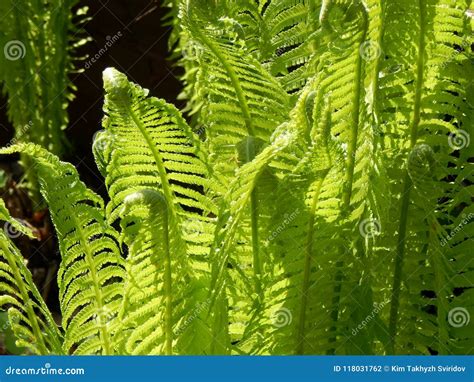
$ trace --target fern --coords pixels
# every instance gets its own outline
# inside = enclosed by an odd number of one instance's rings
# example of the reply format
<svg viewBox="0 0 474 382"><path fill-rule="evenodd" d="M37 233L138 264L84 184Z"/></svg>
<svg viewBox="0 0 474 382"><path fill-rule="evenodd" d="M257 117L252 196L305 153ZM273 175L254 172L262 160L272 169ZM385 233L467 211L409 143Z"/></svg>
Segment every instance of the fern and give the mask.
<svg viewBox="0 0 474 382"><path fill-rule="evenodd" d="M320 34L318 30L320 24L318 18L322 1L307 2L301 1L262 1L257 4L250 2L245 2L236 9L236 16L245 32L246 38L251 44L251 49L257 57L279 81L287 92L292 93L300 91L308 80L314 75L314 66L318 59L315 53L319 42Z"/></svg>
<svg viewBox="0 0 474 382"><path fill-rule="evenodd" d="M53 354L62 354L61 344L62 336L55 323L44 301L36 287L20 252L11 241L6 232L18 232L34 237L29 230L11 218L2 199L0 203L0 219L8 223L8 229L0 230L0 248L1 252L0 273L1 278L0 285L2 292L0 299L0 308L8 310L8 317L13 331L17 339L17 345L27 348L31 353L40 355Z"/></svg>
<svg viewBox="0 0 474 382"><path fill-rule="evenodd" d="M425 1L410 5L414 19L408 29L401 28L412 36L407 42L412 47L407 58L406 48L396 44L388 45L388 54L393 55L403 49L405 53L401 71L388 75L381 86L387 96L381 113L398 108L397 119L387 125L387 140L408 159L408 169L396 168L393 176L403 178L402 185L392 185L396 190L391 193L400 195L400 204L395 205L399 213L399 221L390 318L390 334L392 338L392 351L397 351L396 335L404 352L427 352L434 347L441 352L447 352L455 342L448 341L447 330L448 301L452 299L453 290L439 284L445 276L449 281L452 271L447 264L451 256L440 248L436 226L452 219L456 203L454 195L460 192L463 182L472 182L472 177L460 169L452 155L453 151L448 134L464 129L471 130L472 126L468 116L472 114L472 109L465 101L466 76L460 74L472 70L467 51L472 37L465 14L471 2L445 2L441 4ZM438 170L430 171L432 182L429 200L423 193L417 177L410 176L410 157L425 147L419 145L428 145L437 162L432 165ZM437 329L432 326L430 317L425 317L423 329L408 324L400 325L404 320L402 311L410 312L412 303L418 308L429 305L428 299L422 295L425 290L432 290L437 298ZM410 99L393 90L406 83L412 90ZM410 269L413 264L418 269L423 264L419 272L404 276L404 269ZM408 5L401 3L388 6L392 12L400 12L400 7ZM453 186L448 186L443 179L453 176L456 180ZM441 342L427 345L426 339L433 336ZM428 168L429 158L424 153L420 159L425 162L424 166ZM437 208L432 204L447 197L447 201ZM440 62L448 53L452 59L445 63ZM459 53L453 49L457 45L463 47ZM387 34L395 26L388 23ZM393 131L393 123L397 123L398 131ZM408 306L402 309L402 299ZM391 60L386 65L393 65Z"/></svg>
<svg viewBox="0 0 474 382"><path fill-rule="evenodd" d="M474 225L471 133L474 103L469 81L473 74L472 39L471 1L438 0L327 0L319 2L241 0L232 2L185 0L172 2L171 23L175 29L170 43L181 53L191 121L189 125L176 108L156 98L114 69L104 71L105 99L103 129L97 135L92 148L108 192L107 206L81 183L74 169L36 145L20 145L0 151L4 153L22 152L33 160L59 237L63 260L59 274L64 335L45 324L52 321L16 249L3 234L1 271L2 308L10 308L11 317L23 317L15 327L18 338L35 338L37 342L29 347L34 353L128 354L471 354L473 339L468 321L459 322L459 312L468 317L473 308L470 252ZM98 324L93 312L104 309L111 314L107 325ZM34 294L34 303L25 297Z"/></svg>
<svg viewBox="0 0 474 382"><path fill-rule="evenodd" d="M82 36L80 26L86 19L87 7L76 9L78 0L61 1L57 0L40 1L26 0L5 0L0 5L0 11L4 16L0 22L0 45L3 50L0 60L0 85L4 94L8 97L8 116L14 128L15 133L11 143L32 142L41 145L57 155L62 155L68 145L64 132L68 123L67 105L74 97L73 93L75 89L69 78L70 74L77 72L74 62L77 58L74 52L88 40ZM39 205L39 200L37 180L30 170L31 164L26 156L22 160L26 172L28 187Z"/></svg>
<svg viewBox="0 0 474 382"><path fill-rule="evenodd" d="M106 172L106 182L111 200L107 207L109 220L113 221L130 209L122 221L124 240L131 250L129 263L126 293L127 298L135 308L125 305L123 314L137 308L135 322L138 339L148 332L149 340L134 344L135 336L130 337L127 347L128 352L148 353L163 352L170 355L174 345L173 331L177 329L194 304L204 303L202 290L205 286L209 271L204 257L208 254L214 226L213 218L217 213L217 208L210 196L218 196L221 191L219 184L209 179L210 167L207 163L204 150L199 150L199 140L175 108L156 98L146 98L147 92L136 85L129 83L124 75L112 69L107 69L104 75L106 94L105 112L109 115L103 124L110 139L97 154L107 158ZM160 228L150 236L145 232L155 225ZM156 320L162 316L166 327L156 326ZM137 215L137 220L130 229L130 215ZM147 300L149 295L156 295L158 299L152 303ZM180 284L170 284L172 280L180 279ZM150 305L146 311L142 308L145 302ZM182 344L175 344L179 348L184 349ZM138 286L134 280L140 280Z"/></svg>
<svg viewBox="0 0 474 382"><path fill-rule="evenodd" d="M73 88L67 76L74 71L72 52L86 41L79 35L78 26L82 21L85 7L75 12L71 11L77 4L76 0L61 2L57 0L42 2L27 0L3 1L0 9L5 16L1 22L0 43L4 50L0 67L0 78L4 91L8 96L9 117L15 128L17 141L25 142L30 141L41 145L51 151L58 154L62 153L66 142L62 132L68 124L67 103L71 100Z"/></svg>
<svg viewBox="0 0 474 382"><path fill-rule="evenodd" d="M116 318L122 294L121 282L124 278L123 265L117 242L117 234L106 222L103 215L103 202L100 197L88 190L80 180L74 167L69 164L61 162L54 156L40 147L31 145L18 145L2 151L5 153L20 152L30 157L35 164L35 169L40 181L41 191L49 207L59 240L62 260L58 275L63 325L65 332L63 346L65 353L94 354L112 354L114 350L112 334L116 325Z"/></svg>
<svg viewBox="0 0 474 382"><path fill-rule="evenodd" d="M227 178L237 166L237 146L249 136L267 141L276 126L286 119L289 108L289 99L278 83L247 50L243 39L238 33L238 26L232 20L224 19L206 28L208 15L213 13L205 13L204 3L190 1L183 4L181 13L188 42L196 52L199 65L193 90L200 103L199 124L203 126L206 136L206 146L211 155L211 164L218 173L222 173ZM261 111L266 112L264 117Z"/></svg>

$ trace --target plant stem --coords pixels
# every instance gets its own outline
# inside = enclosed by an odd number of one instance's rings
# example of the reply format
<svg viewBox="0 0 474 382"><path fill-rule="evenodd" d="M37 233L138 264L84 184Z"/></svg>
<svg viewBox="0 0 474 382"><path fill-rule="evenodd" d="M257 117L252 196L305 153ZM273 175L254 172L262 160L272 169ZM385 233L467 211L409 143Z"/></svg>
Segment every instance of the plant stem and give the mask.
<svg viewBox="0 0 474 382"><path fill-rule="evenodd" d="M169 220L168 213L167 209L164 209L163 216L164 223L163 232L163 241L165 256L165 273L164 277L165 301L165 310L166 308L165 317L165 355L172 355L172 342L173 338L172 321L172 304L173 300L172 291L172 280L171 261L169 239Z"/></svg>
<svg viewBox="0 0 474 382"><path fill-rule="evenodd" d="M391 304L389 323L389 333L390 337L389 352L395 353L395 341L397 333L397 329L400 300L400 292L403 269L409 204L412 186L412 182L407 169L405 169L404 181L404 185L402 193L401 212L398 233L392 291ZM410 151L415 146L418 135L418 131L421 115L421 100L424 81L425 29L425 5L424 0L418 0L420 9L419 16L420 29L419 38L419 44L417 64L416 85L413 119L410 131Z"/></svg>
<svg viewBox="0 0 474 382"><path fill-rule="evenodd" d="M350 203L352 192L355 164L355 159L357 147L361 102L361 81L363 64L360 52L357 50L356 70L354 95L352 101L354 108L347 154L347 159L345 179L342 197L342 207L341 216L343 220L349 216L350 212ZM340 293L342 289L342 284L343 274L341 269L344 265L344 260L337 260L335 267L336 271L335 280L335 285L333 289L333 298L331 316L332 322L337 323L339 318ZM364 20L361 37L361 42L365 41L367 34L367 15L363 9ZM331 342L336 342L336 333L328 341ZM330 328L330 332L336 332L336 325ZM329 349L327 354L334 354L335 349Z"/></svg>
<svg viewBox="0 0 474 382"><path fill-rule="evenodd" d="M255 130L253 126L252 119L245 95L243 90L240 84L240 81L236 73L231 64L227 61L225 57L204 34L200 30L197 26L193 29L198 33L200 37L213 53L221 63L228 75L234 88L244 119L248 135L249 136L255 136Z"/></svg>
<svg viewBox="0 0 474 382"><path fill-rule="evenodd" d="M306 246L305 260L303 282L303 287L301 300L299 320L297 328L297 339L296 354L299 355L304 354L306 313L307 308L308 294L310 282L311 268L314 238L314 232L315 214L319 199L320 192L326 176L329 171L328 170L319 181L314 195L308 223L308 232Z"/></svg>
<svg viewBox="0 0 474 382"><path fill-rule="evenodd" d="M1 238L0 243L0 247L6 258L9 264L11 269L22 298L28 318L32 328L33 334L35 336L34 340L38 343L39 349L42 355L48 355L49 353L48 349L44 342L42 333L39 325L37 321L37 317L32 304L31 299L28 292L25 287L24 281L18 268L17 262L10 251L10 248L5 244L8 242L6 238Z"/></svg>
<svg viewBox="0 0 474 382"><path fill-rule="evenodd" d="M261 273L261 263L259 253L259 243L258 220L258 203L257 192L256 188L252 191L251 198L251 214L252 236L253 262L254 273L256 285L257 293L261 293L260 277Z"/></svg>

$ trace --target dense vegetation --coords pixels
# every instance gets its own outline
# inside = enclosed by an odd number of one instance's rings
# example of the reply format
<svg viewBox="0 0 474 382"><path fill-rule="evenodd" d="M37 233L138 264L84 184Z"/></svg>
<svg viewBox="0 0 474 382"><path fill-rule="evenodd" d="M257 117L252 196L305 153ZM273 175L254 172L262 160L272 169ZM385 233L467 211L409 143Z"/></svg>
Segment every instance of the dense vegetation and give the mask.
<svg viewBox="0 0 474 382"><path fill-rule="evenodd" d="M474 115L473 16L470 0L261 0L177 0L169 2L170 50L184 69L185 113L155 97L112 67L104 71L105 94L103 128L96 134L92 149L109 194L106 202L81 181L75 167L60 160L46 138L36 140L29 135L0 151L4 154L21 153L28 170L34 172L44 202L48 205L59 241L62 260L58 275L62 321L57 327L8 232L32 233L13 219L3 205L0 212L8 230L0 233L0 305L7 313L18 345L39 354L473 354L474 340L470 316L474 311L474 266L472 262L474 233L472 132ZM9 84L15 71L0 70L10 101L10 114L14 121L19 106ZM44 101L44 91L56 92L53 81L28 90L32 100ZM52 120L45 115L33 125L46 129L34 132L44 136L49 121L67 123L65 115ZM64 111L62 101L49 109L49 113ZM8 61L12 65L38 65L31 61ZM37 46L56 43L43 35ZM65 42L71 26L59 32Z"/></svg>

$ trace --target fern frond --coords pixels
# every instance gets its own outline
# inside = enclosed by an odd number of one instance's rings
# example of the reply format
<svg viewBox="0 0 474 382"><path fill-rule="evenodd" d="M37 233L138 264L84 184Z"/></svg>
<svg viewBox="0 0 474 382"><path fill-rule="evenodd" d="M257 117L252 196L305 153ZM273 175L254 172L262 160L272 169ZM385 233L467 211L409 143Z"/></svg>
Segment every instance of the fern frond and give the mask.
<svg viewBox="0 0 474 382"><path fill-rule="evenodd" d="M199 138L194 134L176 109L159 99L147 97L147 91L129 82L124 75L113 69L107 69L104 75L106 94L105 110L108 116L104 122L105 130L111 139L95 146L96 157L103 168L110 197L107 212L111 222L121 217L124 241L130 246L132 253L128 260L127 297L136 308L137 322L127 321L125 330L134 330L132 326L136 325L137 333L149 333L156 341L142 341L136 336L132 336L125 345L127 352L138 354L156 353L167 354L175 351L196 352L191 340L186 348L183 341L175 344L175 337L184 337L185 333L174 334L169 331L179 330L182 310L189 311L188 303L205 303L196 297L202 294L202 289L208 282L210 268L207 259L212 241L218 204L212 199L222 194L222 188L211 176L212 172L206 158L206 151L200 148ZM147 297L141 290L133 287L133 280L142 280L145 291L157 290L157 298L167 302L163 304L149 304ZM168 307L166 319L158 329L152 324L157 317L162 317L164 305ZM183 283L181 288L168 290L171 271L173 280L180 279ZM134 215L138 219L131 230L127 223ZM152 201L158 201L162 197L165 201L154 207ZM156 278L157 284L150 284L150 278ZM145 266L154 259L153 267ZM190 326L187 335L192 331L195 326ZM149 228L157 224L156 231ZM144 242L138 233L147 238ZM123 211L131 211L128 217ZM167 241L159 232L167 235Z"/></svg>
<svg viewBox="0 0 474 382"><path fill-rule="evenodd" d="M276 127L287 118L290 106L289 98L280 85L249 52L239 32L239 25L234 19L225 18L210 24L205 6L198 1L188 1L182 5L181 14L188 43L193 46L199 65L195 80L193 93L199 95L200 104L199 124L204 127L206 136L206 145L211 156L210 160L217 172L229 177L238 166L236 146L249 136L268 142L270 136Z"/></svg>
<svg viewBox="0 0 474 382"><path fill-rule="evenodd" d="M449 337L447 320L449 304L454 289L449 289L449 278L454 277L450 262L452 254L439 244L439 234L452 225L453 217L459 214L455 200L464 182L472 182L472 176L462 172L453 154L454 147L449 136L461 131L472 131L472 108L466 100L466 88L472 74L471 53L472 32L466 12L469 8L470 1L451 2L423 1L419 2L398 1L387 3L387 11L398 18L409 13L410 18L405 17L402 23L387 22L384 47L387 57L381 69L384 74L381 80L381 117L385 122L383 132L386 151L390 158L387 164L391 178L403 181L390 183L390 193L398 198L399 202L393 202L391 213L398 220L397 237L389 246L395 253L389 326L392 352L412 353L448 352L452 341ZM413 158L419 157L420 163L429 163L427 155L418 156L422 153L431 151L436 159L434 170L429 171L431 184L428 198L420 177L412 176L410 168ZM429 310L432 303L428 296L431 292L436 296L436 314L423 314L415 319L412 312L416 310ZM451 187L446 179L457 179ZM402 169L399 165L400 161L406 164ZM428 341L435 337L439 341Z"/></svg>
<svg viewBox="0 0 474 382"><path fill-rule="evenodd" d="M320 24L318 18L320 8L323 2L319 0L310 2L289 0L275 1L263 2L258 5L249 1L239 6L236 17L242 24L249 47L258 60L268 67L271 74L277 78L287 92L292 93L301 91L305 84L314 74L314 66L318 58L315 54L320 43Z"/></svg>
<svg viewBox="0 0 474 382"><path fill-rule="evenodd" d="M212 297L211 303L225 295L232 303L233 308L229 313L230 329L230 342L242 341L246 328L256 317L251 316L258 314L260 306L263 302L265 284L263 282L270 267L266 245L269 221L273 208L273 202L270 198L278 181L268 166L280 151L290 144L292 140L288 135L284 139L280 139L262 150L259 154L255 155L262 143L251 138L240 149L242 161L247 163L236 171L236 175L224 199L225 213L221 213L218 220L215 240L211 254L214 263L213 276L211 285ZM237 351L244 350L238 345Z"/></svg>
<svg viewBox="0 0 474 382"><path fill-rule="evenodd" d="M41 295L37 288L21 254L6 233L11 232L19 232L33 237L29 230L12 218L6 208L2 199L0 205L0 220L4 221L5 230L0 230L0 309L8 311L9 322L17 340L17 346L24 347L32 353L37 355L64 354L61 348L62 336Z"/></svg>
<svg viewBox="0 0 474 382"><path fill-rule="evenodd" d="M78 4L78 0L49 0L42 2L23 0L5 0L0 5L0 11L4 16L0 22L0 45L5 48L0 58L0 80L3 92L8 95L8 115L15 128L15 141L20 142L31 142L39 144L58 155L64 152L66 142L63 132L68 122L67 104L73 97L73 87L68 76L75 71L74 58L74 51L88 40L82 37L78 27L84 18L86 7L73 11Z"/></svg>
<svg viewBox="0 0 474 382"><path fill-rule="evenodd" d="M19 152L29 156L34 163L40 182L42 194L49 207L59 240L62 260L58 274L63 327L65 331L63 348L66 353L83 354L114 354L113 334L117 325L117 315L123 293L124 266L117 243L117 233L107 223L104 216L102 199L86 187L80 180L76 170L72 165L60 161L57 157L38 146L30 144L20 144L1 151L3 153Z"/></svg>
<svg viewBox="0 0 474 382"><path fill-rule="evenodd" d="M210 334L204 319L206 310L205 289L205 279L200 279L193 274L190 267L191 261L181 254L186 251L177 227L170 216L167 202L162 194L154 190L143 190L127 196L122 212L122 237L129 249L127 260L127 277L124 300L121 311L121 338L123 350L126 354L206 354L210 338Z"/></svg>
<svg viewBox="0 0 474 382"><path fill-rule="evenodd" d="M104 83L107 94L104 108L108 117L104 121L104 128L110 135L111 141L104 146L104 152L109 154L106 172L106 181L111 199L107 209L110 221L116 220L125 198L130 194L143 189L156 189L163 193L170 204L170 213L173 218L186 218L186 209L195 209L208 213L217 213L215 204L199 192L199 188L207 191L217 186L205 176L211 172L205 158L205 151L201 149L199 139L190 129L176 108L156 98L147 98L148 91L128 81L125 76L114 69L107 69L104 73Z"/></svg>

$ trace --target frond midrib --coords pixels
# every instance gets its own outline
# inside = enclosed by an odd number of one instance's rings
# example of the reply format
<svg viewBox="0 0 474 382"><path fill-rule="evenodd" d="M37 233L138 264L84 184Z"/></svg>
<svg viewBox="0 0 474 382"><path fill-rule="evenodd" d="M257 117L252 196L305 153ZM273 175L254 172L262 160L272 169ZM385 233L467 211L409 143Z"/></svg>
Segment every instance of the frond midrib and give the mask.
<svg viewBox="0 0 474 382"><path fill-rule="evenodd" d="M362 77L363 60L359 51L357 51L357 58L354 96L352 101L354 105L354 111L353 115L347 154L347 165L345 175L345 180L342 192L342 198L341 215L343 219L347 218L350 214L351 204L351 199L354 180L355 164L355 159L357 147L361 105ZM342 280L342 275L340 270L344 264L343 260L339 260L336 265L337 272L334 278L335 282L333 290L334 297L332 302L331 315L334 324L331 328L331 331L335 332L336 328L336 324L339 319L340 292ZM361 44L365 41L367 34L368 23L366 11L367 10L363 9L363 26L361 40ZM329 340L331 342L335 342L335 334L333 334ZM332 354L335 349L330 349L327 354Z"/></svg>
<svg viewBox="0 0 474 382"><path fill-rule="evenodd" d="M308 232L306 236L307 237L305 258L304 265L304 271L302 288L302 292L300 312L299 320L297 328L297 341L296 354L302 355L304 352L306 315L308 295L307 294L309 290L312 258L313 244L315 229L315 216L320 194L324 181L329 170L327 170L318 183L314 197L310 213L308 224Z"/></svg>
<svg viewBox="0 0 474 382"><path fill-rule="evenodd" d="M407 169L405 169L405 173L403 181L403 191L397 244L395 262L390 313L389 326L390 343L389 348L392 354L394 353L397 330L400 292L404 258L407 226L411 192L413 184ZM424 82L424 75L425 51L426 47L425 38L425 4L424 0L419 0L420 15L419 13L420 28L419 45L417 63L416 85L413 115L413 121L410 130L410 152L416 144L418 135L418 131L421 115L421 105L422 93Z"/></svg>
<svg viewBox="0 0 474 382"><path fill-rule="evenodd" d="M69 207L69 204L64 204L66 205L66 209L69 213L69 215L74 223L74 225L79 236L79 240L83 247L85 252L85 259L88 265L93 285L94 293L96 297L97 301L96 305L98 306L98 314L100 314L101 310L105 308L105 306L99 284L96 267L93 258L93 252L89 246L87 237L83 233L82 226L78 220L76 215L71 207ZM100 324L100 334L104 348L105 355L109 355L113 354L110 341L111 336L107 329L107 325Z"/></svg>
<svg viewBox="0 0 474 382"><path fill-rule="evenodd" d="M164 212L166 221L163 228L165 251L165 273L164 277L165 299L165 314L166 320L165 325L165 349L167 355L172 355L172 344L173 336L172 321L173 299L172 276L170 251L169 228L169 219L168 212L169 210L174 221L178 218L173 201L174 195L169 182L163 159L160 153L143 123L134 112L130 106L129 111L133 121L144 138L148 146L151 151L158 169L165 199L168 201L167 205L168 209Z"/></svg>
<svg viewBox="0 0 474 382"><path fill-rule="evenodd" d="M167 175L166 169L164 165L163 159L161 155L149 134L146 129L142 121L140 120L131 107L129 109L130 116L144 138L152 154L159 172L161 183L165 197L167 201L173 201L174 199L170 184ZM174 207L174 203L167 203L172 204L170 209L173 217L176 218L176 212Z"/></svg>
<svg viewBox="0 0 474 382"><path fill-rule="evenodd" d="M16 262L11 253L9 248L5 245L6 241L4 240L0 240L0 245L2 250L6 257L8 262L11 266L10 267L15 279L17 286L20 291L30 323L31 323L33 331L35 338L38 342L40 350L43 355L49 354L46 344L44 343L43 336L39 324L37 320L37 316L34 311L28 292L25 288L24 281L17 266L16 267Z"/></svg>
<svg viewBox="0 0 474 382"><path fill-rule="evenodd" d="M193 30L198 34L200 39L207 45L212 52L222 64L228 75L230 79L235 90L236 95L239 102L239 106L242 112L244 119L247 131L249 136L255 136L255 129L253 125L250 111L244 92L240 84L240 80L232 67L226 59L221 53L207 37L201 32L200 27L194 26Z"/></svg>

